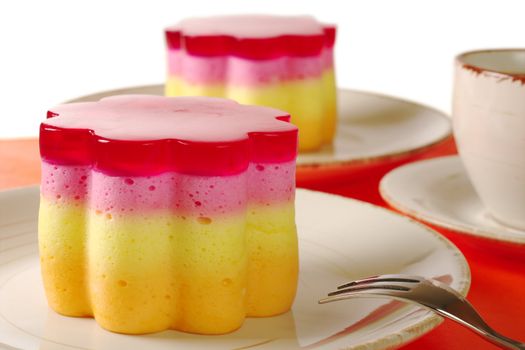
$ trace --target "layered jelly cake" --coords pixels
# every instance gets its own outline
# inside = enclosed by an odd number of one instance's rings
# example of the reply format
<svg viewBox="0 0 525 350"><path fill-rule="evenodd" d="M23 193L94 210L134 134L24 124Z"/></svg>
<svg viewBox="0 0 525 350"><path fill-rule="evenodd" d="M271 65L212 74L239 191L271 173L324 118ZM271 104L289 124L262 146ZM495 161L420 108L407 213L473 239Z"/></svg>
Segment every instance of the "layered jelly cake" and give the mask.
<svg viewBox="0 0 525 350"><path fill-rule="evenodd" d="M277 315L290 309L296 291L298 271L298 254L296 228L294 219L295 161L297 150L297 128L289 122L289 114L267 107L241 105L231 100L203 97L137 96L114 96L95 102L67 104L51 109L40 129L40 149L42 161L41 200L39 218L39 248L44 285L49 305L58 313L69 316L94 317L103 328L119 333L136 334L172 329L201 334L222 334L238 329L245 318Z"/></svg>
<svg viewBox="0 0 525 350"><path fill-rule="evenodd" d="M332 141L336 125L336 89L333 54L335 39L335 27L322 24L309 16L289 16L239 15L189 19L181 21L178 25L166 29L168 72L166 91L167 96L196 95L227 97L243 103L269 106L287 111L291 114L292 123L299 127L299 150L311 152Z"/></svg>

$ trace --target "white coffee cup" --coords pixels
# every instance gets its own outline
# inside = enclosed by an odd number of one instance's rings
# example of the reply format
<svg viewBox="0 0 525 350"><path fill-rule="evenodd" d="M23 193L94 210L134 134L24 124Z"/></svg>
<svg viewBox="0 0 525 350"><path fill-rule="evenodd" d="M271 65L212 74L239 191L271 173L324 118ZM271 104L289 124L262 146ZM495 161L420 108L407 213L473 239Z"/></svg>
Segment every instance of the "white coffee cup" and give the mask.
<svg viewBox="0 0 525 350"><path fill-rule="evenodd" d="M456 58L453 112L453 129L460 156L467 170L469 176L481 200L494 219L505 225L525 230L525 49L499 49L468 52L460 55Z"/></svg>

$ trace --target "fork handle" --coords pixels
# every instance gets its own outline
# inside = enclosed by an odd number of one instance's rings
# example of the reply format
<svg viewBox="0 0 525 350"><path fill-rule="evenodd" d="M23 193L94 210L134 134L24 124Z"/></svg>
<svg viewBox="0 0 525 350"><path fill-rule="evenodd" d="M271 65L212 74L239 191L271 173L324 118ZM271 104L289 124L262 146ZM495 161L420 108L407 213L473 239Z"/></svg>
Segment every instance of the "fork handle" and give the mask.
<svg viewBox="0 0 525 350"><path fill-rule="evenodd" d="M478 329L467 327L482 336L495 345L499 347L504 349L519 350L525 350L525 343L520 342L507 337L500 334L492 329L486 330Z"/></svg>
<svg viewBox="0 0 525 350"><path fill-rule="evenodd" d="M504 336L494 331L493 332L490 336L487 336L487 339L497 346L507 349L518 350L525 350L525 343L519 342Z"/></svg>
<svg viewBox="0 0 525 350"><path fill-rule="evenodd" d="M477 312L473 308L469 309L462 306L461 315L438 309L434 309L437 313L462 325L499 347L504 349L519 350L525 350L525 343L520 342L502 335L491 328L488 324L483 321ZM465 317L465 313L467 313L469 317Z"/></svg>

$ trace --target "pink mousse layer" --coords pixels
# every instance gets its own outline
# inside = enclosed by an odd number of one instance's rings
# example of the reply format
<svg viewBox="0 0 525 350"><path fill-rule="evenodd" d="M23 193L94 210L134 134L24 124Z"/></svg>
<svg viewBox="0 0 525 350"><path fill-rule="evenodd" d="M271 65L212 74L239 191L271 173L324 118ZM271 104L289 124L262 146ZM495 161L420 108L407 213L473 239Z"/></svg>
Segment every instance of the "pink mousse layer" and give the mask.
<svg viewBox="0 0 525 350"><path fill-rule="evenodd" d="M160 210L179 214L206 217L244 212L248 203L264 206L293 201L295 185L295 162L267 164L251 164L246 172L230 176L194 176L171 172L149 177L131 177L109 176L86 167L55 165L43 162L41 193L48 200L71 204L86 205L97 212L114 215L141 214Z"/></svg>
<svg viewBox="0 0 525 350"><path fill-rule="evenodd" d="M282 57L266 60L253 60L239 57L229 56L208 57L190 55L182 50L174 49L168 49L168 75L180 78L187 82L194 84L229 84L241 86L257 86L271 83L320 77L324 71L333 68L333 48L324 48L320 55L307 57Z"/></svg>
<svg viewBox="0 0 525 350"><path fill-rule="evenodd" d="M40 190L42 196L49 200L67 201L69 202L73 201L79 204L84 204L88 195L92 166L78 166L56 165L42 161L41 166L41 186Z"/></svg>

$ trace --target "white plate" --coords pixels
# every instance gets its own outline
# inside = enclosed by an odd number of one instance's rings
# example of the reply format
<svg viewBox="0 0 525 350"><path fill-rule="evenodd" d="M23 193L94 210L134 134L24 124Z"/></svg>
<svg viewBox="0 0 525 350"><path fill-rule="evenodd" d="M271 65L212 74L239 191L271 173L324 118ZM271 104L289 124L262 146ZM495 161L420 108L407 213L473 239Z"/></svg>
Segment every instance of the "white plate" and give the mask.
<svg viewBox="0 0 525 350"><path fill-rule="evenodd" d="M525 232L504 226L493 220L482 204L467 176L464 166L458 156L449 156L412 163L398 168L387 174L380 182L380 192L385 201L398 210L411 216L447 229L466 234L517 245L525 246Z"/></svg>
<svg viewBox="0 0 525 350"><path fill-rule="evenodd" d="M448 241L430 229L407 218L369 204L337 196L304 190L297 190L297 220L300 242L300 279L298 293L292 312L273 318L247 319L241 329L228 335L218 336L202 336L170 331L141 336L130 336L111 333L100 328L93 319L64 317L53 312L47 306L40 278L36 228L39 188L34 187L0 192L0 343L14 348L55 350L72 349L170 349L297 349L307 347L311 349L351 349L365 345L370 349L383 349L398 346L423 334L438 325L442 319L428 311L390 300L362 299L319 305L317 301L338 285L348 280L381 273L405 273L441 278L465 296L470 284L470 275L468 265L459 250Z"/></svg>
<svg viewBox="0 0 525 350"><path fill-rule="evenodd" d="M441 112L419 104L396 98L377 94L344 89L339 89L338 94L339 107L337 133L332 146L327 146L318 152L302 153L298 156L297 163L300 171L302 167L315 167L317 171L322 166L344 166L393 160L419 153L447 138L451 132L451 127L449 118ZM104 97L120 94L145 94L162 95L164 91L164 85L152 85L126 88L98 93L68 101L75 102L96 101Z"/></svg>

